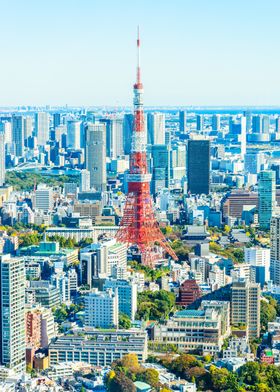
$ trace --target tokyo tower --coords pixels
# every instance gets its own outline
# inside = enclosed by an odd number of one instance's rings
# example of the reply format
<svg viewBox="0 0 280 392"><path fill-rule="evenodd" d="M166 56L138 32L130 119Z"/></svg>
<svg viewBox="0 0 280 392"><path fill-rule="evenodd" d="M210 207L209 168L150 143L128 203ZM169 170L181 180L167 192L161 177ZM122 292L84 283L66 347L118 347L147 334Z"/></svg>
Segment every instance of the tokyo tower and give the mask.
<svg viewBox="0 0 280 392"><path fill-rule="evenodd" d="M143 106L143 85L141 81L140 62L140 44L139 29L138 27L137 48L138 55L137 64L137 78L134 87L134 124L130 157L129 173L127 178L128 182L128 192L124 212L116 238L120 243L125 243L129 246L137 246L139 252L141 256L141 262L146 265L153 267L156 261L160 256L157 250L157 245L165 251L174 259L177 260L177 256L168 243L160 229L155 217L152 199L150 193L150 186L151 176L148 172L146 149L146 141L145 122Z"/></svg>

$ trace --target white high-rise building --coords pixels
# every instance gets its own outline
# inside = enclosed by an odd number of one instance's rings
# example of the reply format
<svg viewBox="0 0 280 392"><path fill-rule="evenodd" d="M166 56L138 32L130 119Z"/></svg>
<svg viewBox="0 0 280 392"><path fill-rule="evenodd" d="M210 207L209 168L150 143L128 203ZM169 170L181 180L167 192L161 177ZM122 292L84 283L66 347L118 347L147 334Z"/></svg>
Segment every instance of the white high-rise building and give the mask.
<svg viewBox="0 0 280 392"><path fill-rule="evenodd" d="M5 134L4 132L0 130L0 186L3 186L5 182Z"/></svg>
<svg viewBox="0 0 280 392"><path fill-rule="evenodd" d="M148 113L147 117L148 137L148 143L152 145L161 144L165 144L165 114L163 113Z"/></svg>
<svg viewBox="0 0 280 392"><path fill-rule="evenodd" d="M270 249L266 248L254 247L250 248L246 248L244 249L245 255L245 263L249 263L251 266L256 267L260 270L261 269L263 269L263 275L262 273L265 283L266 281L267 283L270 278Z"/></svg>
<svg viewBox="0 0 280 392"><path fill-rule="evenodd" d="M0 315L0 364L13 369L17 372L25 371L25 317L24 313L25 299L25 267L23 258L13 258L9 255L2 255L0 258L0 296L1 300Z"/></svg>
<svg viewBox="0 0 280 392"><path fill-rule="evenodd" d="M80 147L80 143L81 125L81 121L71 120L67 122L67 146L68 148L79 149Z"/></svg>
<svg viewBox="0 0 280 392"><path fill-rule="evenodd" d="M80 184L79 188L80 192L85 192L90 191L90 172L88 170L84 169L80 171Z"/></svg>
<svg viewBox="0 0 280 392"><path fill-rule="evenodd" d="M99 123L101 124L88 124L86 131L86 141L85 156L86 168L90 173L90 186L98 191L105 191L107 183L106 168L106 129L105 124Z"/></svg>
<svg viewBox="0 0 280 392"><path fill-rule="evenodd" d="M118 327L118 317L119 313L118 306L118 295L111 289L101 292L100 293L97 289L93 289L92 292L85 296L85 325L90 327L99 328L114 328Z"/></svg>
<svg viewBox="0 0 280 392"><path fill-rule="evenodd" d="M39 113L35 113L35 134L37 137L37 141L39 146L45 146L45 145L49 139L49 114L45 112L37 112Z"/></svg>
<svg viewBox="0 0 280 392"><path fill-rule="evenodd" d="M54 204L53 193L53 189L49 187L48 187L44 184L39 184L36 191L35 192L35 208L39 210L47 211L52 210Z"/></svg>
<svg viewBox="0 0 280 392"><path fill-rule="evenodd" d="M111 123L111 158L115 159L119 156L123 155L124 153L124 149L123 144L124 146L123 135L123 119L113 119Z"/></svg>
<svg viewBox="0 0 280 392"><path fill-rule="evenodd" d="M241 156L243 159L246 153L247 143L246 137L247 139L246 132L246 117L242 116L240 120L241 124L241 134L238 136L240 136L241 152Z"/></svg>
<svg viewBox="0 0 280 392"><path fill-rule="evenodd" d="M112 289L118 296L118 300L119 312L126 314L131 320L134 320L137 309L137 284L133 281L124 280L116 279L107 279L104 284L103 289Z"/></svg>
<svg viewBox="0 0 280 392"><path fill-rule="evenodd" d="M24 152L24 125L23 116L19 115L13 115L12 120L12 141L15 145L15 153L17 157L22 157Z"/></svg>
<svg viewBox="0 0 280 392"><path fill-rule="evenodd" d="M32 136L33 128L32 121L32 117L30 116L26 116L24 119L24 137L25 141L28 137Z"/></svg>
<svg viewBox="0 0 280 392"><path fill-rule="evenodd" d="M3 121L5 122L0 122L0 132L3 132L5 136L5 144L10 143L12 143L12 126L11 122L7 121Z"/></svg>

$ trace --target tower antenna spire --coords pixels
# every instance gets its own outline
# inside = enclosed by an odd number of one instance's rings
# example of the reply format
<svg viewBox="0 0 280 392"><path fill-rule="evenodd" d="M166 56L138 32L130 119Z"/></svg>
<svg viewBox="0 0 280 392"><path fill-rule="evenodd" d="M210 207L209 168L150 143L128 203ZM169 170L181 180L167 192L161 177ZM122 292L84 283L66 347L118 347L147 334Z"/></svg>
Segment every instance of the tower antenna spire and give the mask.
<svg viewBox="0 0 280 392"><path fill-rule="evenodd" d="M141 82L141 78L140 63L140 29L138 24L137 31L137 83L139 83Z"/></svg>

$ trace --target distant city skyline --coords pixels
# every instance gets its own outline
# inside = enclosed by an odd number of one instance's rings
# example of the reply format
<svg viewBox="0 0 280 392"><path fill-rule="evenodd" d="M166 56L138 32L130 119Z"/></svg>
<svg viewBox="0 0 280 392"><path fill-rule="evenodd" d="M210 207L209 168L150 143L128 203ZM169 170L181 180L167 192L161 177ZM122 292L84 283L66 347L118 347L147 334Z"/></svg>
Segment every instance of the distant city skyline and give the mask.
<svg viewBox="0 0 280 392"><path fill-rule="evenodd" d="M31 105L108 106L132 106L132 85L135 78L136 55L135 46L136 27L140 24L142 43L141 59L145 92L145 102L147 106L225 106L229 105L248 106L280 106L279 86L280 82L279 68L280 58L277 48L280 29L278 19L280 4L275 0L262 1L256 0L225 2L221 0L200 0L196 1L176 0L164 3L144 0L139 3L87 0L77 2L70 0L39 2L32 0L25 2L16 0L1 5L2 15L0 29L2 40L2 54L0 78L1 91L0 106Z"/></svg>

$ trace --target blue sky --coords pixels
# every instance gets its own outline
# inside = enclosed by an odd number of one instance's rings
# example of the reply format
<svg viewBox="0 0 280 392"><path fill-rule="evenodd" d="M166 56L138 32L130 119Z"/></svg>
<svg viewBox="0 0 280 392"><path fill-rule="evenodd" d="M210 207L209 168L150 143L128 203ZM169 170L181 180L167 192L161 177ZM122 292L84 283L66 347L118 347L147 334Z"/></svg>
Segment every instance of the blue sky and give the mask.
<svg viewBox="0 0 280 392"><path fill-rule="evenodd" d="M0 105L16 105L20 104L39 105L130 105L132 101L132 85L134 81L136 56L135 39L137 24L140 24L142 43L141 61L146 105L280 105L280 21L280 0L141 0L110 0L1 0L0 34L1 49L0 70Z"/></svg>

